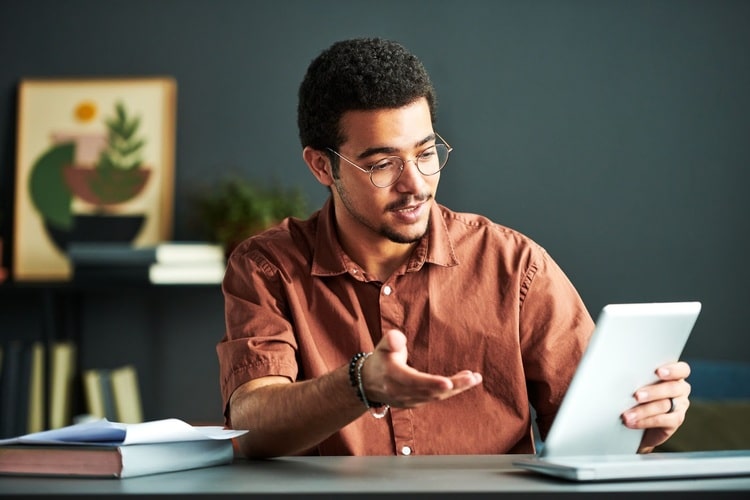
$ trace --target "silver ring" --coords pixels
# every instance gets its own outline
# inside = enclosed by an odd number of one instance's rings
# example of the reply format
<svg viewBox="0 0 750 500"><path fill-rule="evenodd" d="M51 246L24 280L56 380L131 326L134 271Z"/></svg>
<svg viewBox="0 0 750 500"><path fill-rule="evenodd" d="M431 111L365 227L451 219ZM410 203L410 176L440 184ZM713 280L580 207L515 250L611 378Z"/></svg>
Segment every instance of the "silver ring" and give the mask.
<svg viewBox="0 0 750 500"><path fill-rule="evenodd" d="M668 411L666 413L668 414L673 413L676 409L674 398L669 398L670 403L670 407Z"/></svg>

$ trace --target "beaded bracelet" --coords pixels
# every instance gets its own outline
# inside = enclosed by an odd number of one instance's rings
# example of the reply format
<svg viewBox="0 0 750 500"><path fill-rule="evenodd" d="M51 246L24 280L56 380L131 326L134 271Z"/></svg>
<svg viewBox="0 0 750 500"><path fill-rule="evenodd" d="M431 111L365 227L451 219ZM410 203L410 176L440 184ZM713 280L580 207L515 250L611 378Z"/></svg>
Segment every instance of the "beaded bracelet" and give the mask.
<svg viewBox="0 0 750 500"><path fill-rule="evenodd" d="M361 371L365 361L373 353L371 352L365 354L357 364L357 377L359 393L363 402L371 415L377 419L384 418L390 407L378 402L369 402L365 395ZM383 408L382 411L378 411L374 408Z"/></svg>
<svg viewBox="0 0 750 500"><path fill-rule="evenodd" d="M362 375L362 367L365 361L373 352L367 353L361 352L354 355L351 360L349 366L349 371L350 383L356 389L358 398L360 399L373 417L379 419L384 417L390 407L381 403L367 400L364 389ZM383 411L377 411L376 408L383 408Z"/></svg>
<svg viewBox="0 0 750 500"><path fill-rule="evenodd" d="M350 383L357 393L359 399L362 400L362 397L358 390L357 369L357 365L360 359L364 357L367 354L364 352L359 352L353 356L349 364L349 375Z"/></svg>

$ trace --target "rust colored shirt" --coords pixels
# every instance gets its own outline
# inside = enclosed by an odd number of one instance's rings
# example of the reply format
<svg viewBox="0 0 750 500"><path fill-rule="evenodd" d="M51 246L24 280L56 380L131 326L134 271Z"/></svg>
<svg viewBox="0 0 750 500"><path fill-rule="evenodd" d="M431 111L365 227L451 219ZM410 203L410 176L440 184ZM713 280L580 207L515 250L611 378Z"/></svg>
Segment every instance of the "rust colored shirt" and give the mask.
<svg viewBox="0 0 750 500"><path fill-rule="evenodd" d="M254 378L270 375L286 376L293 381L317 377L348 363L355 352L371 352L385 330L395 327L406 334L410 366L425 372L449 376L465 368L482 374L484 383L454 397L412 409L392 408L385 419L375 419L367 412L310 451L322 455L469 454L533 453L534 449L529 404L534 406L541 435L545 436L595 325L573 285L544 249L523 235L475 214L456 213L436 204L433 208L428 231L407 262L384 283L373 280L341 249L336 233L331 199L306 221L289 220L242 243L230 257L224 282L226 334L217 347L224 412L233 390Z"/></svg>

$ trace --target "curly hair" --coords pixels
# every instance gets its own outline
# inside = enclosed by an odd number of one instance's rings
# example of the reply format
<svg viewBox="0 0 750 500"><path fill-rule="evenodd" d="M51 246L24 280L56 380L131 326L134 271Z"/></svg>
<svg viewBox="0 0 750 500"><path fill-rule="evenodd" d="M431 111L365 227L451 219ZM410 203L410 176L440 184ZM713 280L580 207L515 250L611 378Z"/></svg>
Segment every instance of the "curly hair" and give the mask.
<svg viewBox="0 0 750 500"><path fill-rule="evenodd" d="M337 149L346 139L340 129L340 119L345 112L355 110L367 110L403 107L424 96L428 103L433 124L436 118L436 95L428 74L420 60L397 42L376 38L361 38L336 42L312 61L299 88L297 117L300 141L303 147L309 146L319 150L327 148Z"/></svg>

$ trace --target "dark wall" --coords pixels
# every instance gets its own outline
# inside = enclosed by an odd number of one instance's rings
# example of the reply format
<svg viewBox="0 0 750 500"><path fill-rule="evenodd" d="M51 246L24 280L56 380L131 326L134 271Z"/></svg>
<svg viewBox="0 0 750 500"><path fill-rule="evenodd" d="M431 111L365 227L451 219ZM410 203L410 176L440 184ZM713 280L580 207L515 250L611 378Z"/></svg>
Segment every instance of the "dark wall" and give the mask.
<svg viewBox="0 0 750 500"><path fill-rule="evenodd" d="M375 35L398 39L423 59L440 94L438 130L456 149L442 177L439 200L455 209L479 212L528 234L548 249L570 276L594 315L607 302L701 299L705 307L684 355L750 361L750 340L745 322L750 272L743 262L750 250L748 187L750 183L750 3L741 0L475 1L131 0L127 2L75 0L5 0L0 3L0 152L2 213L9 213L14 158L16 85L21 76L172 75L178 83L175 238L195 237L188 196L231 171L303 187L315 207L326 195L301 162L295 122L296 89L308 62L337 38ZM197 384L197 402L174 396L188 387L173 372L161 374L175 382L151 397L161 412L205 419L217 413L214 344L222 332L221 300L211 296L197 326L183 320L185 312L177 306L160 305L160 353L177 364L176 345L190 351L194 370L205 368L206 380ZM24 329L24 314L5 312L0 304L0 329ZM143 337L148 320L135 314L121 327ZM178 293L193 315L203 302L187 293ZM111 317L90 317L91 330Z"/></svg>

